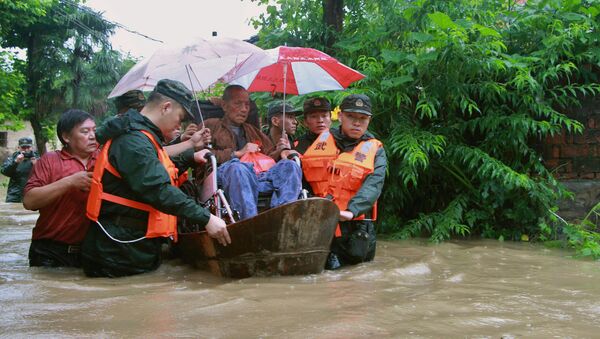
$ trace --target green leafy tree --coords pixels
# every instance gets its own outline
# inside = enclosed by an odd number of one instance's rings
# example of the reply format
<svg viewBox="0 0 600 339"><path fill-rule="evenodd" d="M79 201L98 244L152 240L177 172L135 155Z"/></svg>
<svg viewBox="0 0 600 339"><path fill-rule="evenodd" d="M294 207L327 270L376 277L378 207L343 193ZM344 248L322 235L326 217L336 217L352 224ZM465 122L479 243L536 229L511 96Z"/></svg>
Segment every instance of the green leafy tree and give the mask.
<svg viewBox="0 0 600 339"><path fill-rule="evenodd" d="M115 58L107 58L112 55L106 51L110 49L108 39L114 28L114 24L104 20L100 14L69 0L0 1L0 41L3 47L17 47L27 50L27 67L24 73L27 80L27 99L30 109L29 120L33 127L37 145L41 152L45 152L45 145L53 128L58 113L68 107L76 107L90 110L90 107L84 107L83 103L91 100L85 92L90 70L105 71L111 67ZM90 82L88 91L94 86ZM115 72L107 72L108 77ZM102 61L108 64L101 65Z"/></svg>
<svg viewBox="0 0 600 339"><path fill-rule="evenodd" d="M370 128L383 140L388 152L390 172L380 204L383 210L380 229L400 237L428 235L435 242L455 236L479 235L519 240L522 235L544 239L551 237L552 210L556 201L567 194L546 168L534 146L548 136L564 131L581 132L584 126L564 114L567 110L578 106L582 96L599 94L599 23L600 3L596 1L530 1L519 6L513 1L454 0L370 1L346 0L343 25L329 54L368 76L351 89L365 93L373 98L375 114ZM268 6L267 13L255 20L262 46L268 48L283 44L324 48L327 40L327 24L322 21L323 1L261 1Z"/></svg>
<svg viewBox="0 0 600 339"><path fill-rule="evenodd" d="M96 117L102 117L110 110L108 106L107 96L118 81L134 63L130 63L129 60L118 52L104 47L103 49L93 53L88 62L72 61L72 63L78 63L77 67L71 68L61 74L61 77L55 81L56 87L65 89L65 102L74 107L80 107L84 108Z"/></svg>
<svg viewBox="0 0 600 339"><path fill-rule="evenodd" d="M27 113L25 104L25 88L26 80L22 70L24 67L24 62L15 57L14 53L7 51L0 51L0 129L7 130L5 129L17 130L23 127L21 116Z"/></svg>

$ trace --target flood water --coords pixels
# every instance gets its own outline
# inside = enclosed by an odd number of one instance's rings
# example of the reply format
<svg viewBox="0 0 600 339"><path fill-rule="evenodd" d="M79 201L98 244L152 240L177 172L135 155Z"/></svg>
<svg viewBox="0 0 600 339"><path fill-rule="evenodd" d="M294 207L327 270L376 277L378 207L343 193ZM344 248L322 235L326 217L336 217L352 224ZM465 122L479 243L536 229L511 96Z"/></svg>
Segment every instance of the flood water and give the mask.
<svg viewBox="0 0 600 339"><path fill-rule="evenodd" d="M31 233L37 214L23 210L20 205L0 203L0 337L193 337L234 338L260 337L293 338L407 337L414 338L553 338L590 338L600 336L600 263L568 258L568 253L525 243L512 243L492 241L463 241L432 245L420 241L380 242L375 262L317 275L289 277L251 278L239 280L222 279L186 266L175 260L165 262L157 272L121 279L87 278L77 269L28 268L27 254Z"/></svg>

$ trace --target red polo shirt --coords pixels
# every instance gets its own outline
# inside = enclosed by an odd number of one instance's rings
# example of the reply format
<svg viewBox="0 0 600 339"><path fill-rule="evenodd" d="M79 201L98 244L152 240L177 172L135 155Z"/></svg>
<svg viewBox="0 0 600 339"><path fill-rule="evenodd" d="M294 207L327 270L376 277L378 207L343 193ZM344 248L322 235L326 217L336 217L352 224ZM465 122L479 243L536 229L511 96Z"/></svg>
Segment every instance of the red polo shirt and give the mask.
<svg viewBox="0 0 600 339"><path fill-rule="evenodd" d="M86 217L86 207L88 192L77 189L71 189L53 202L39 210L40 215L33 230L32 240L48 239L68 244L81 244L89 227L89 221ZM87 166L64 150L45 153L34 165L31 175L24 189L24 195L33 188L45 186L80 171L93 171L93 167L98 152L95 152L89 160Z"/></svg>

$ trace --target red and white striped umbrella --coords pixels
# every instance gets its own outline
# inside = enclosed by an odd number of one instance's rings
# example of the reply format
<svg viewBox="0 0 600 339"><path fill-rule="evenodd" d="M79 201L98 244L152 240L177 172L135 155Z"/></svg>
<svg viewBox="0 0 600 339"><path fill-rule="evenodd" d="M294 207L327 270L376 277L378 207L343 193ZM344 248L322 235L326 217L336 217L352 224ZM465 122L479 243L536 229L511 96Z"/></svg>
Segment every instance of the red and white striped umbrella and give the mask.
<svg viewBox="0 0 600 339"><path fill-rule="evenodd" d="M351 83L363 79L365 76L357 71L341 63L334 58L320 51L310 48L280 46L276 48L255 53L242 65L223 77L224 82L241 85L251 92L275 92L299 95L318 91L335 90L342 90L348 87Z"/></svg>

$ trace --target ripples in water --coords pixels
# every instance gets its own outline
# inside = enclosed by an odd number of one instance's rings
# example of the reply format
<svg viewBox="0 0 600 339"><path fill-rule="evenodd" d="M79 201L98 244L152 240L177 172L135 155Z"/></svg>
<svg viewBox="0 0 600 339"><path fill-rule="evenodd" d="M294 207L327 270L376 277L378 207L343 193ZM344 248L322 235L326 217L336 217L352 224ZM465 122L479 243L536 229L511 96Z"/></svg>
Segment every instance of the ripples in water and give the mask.
<svg viewBox="0 0 600 339"><path fill-rule="evenodd" d="M240 280L223 279L184 265L178 260L167 261L154 273L117 279L89 279L80 270L31 268L26 265L31 230L38 214L23 210L19 204L0 204L0 299L3 315L0 319L0 337L174 337L272 337L305 338L393 337L432 338L463 337L498 338L595 337L600 319L600 266L598 262L574 260L567 257L566 253L528 244L491 241L458 241L435 245L422 241L379 242L377 256L374 262L316 275L292 277L251 278Z"/></svg>

